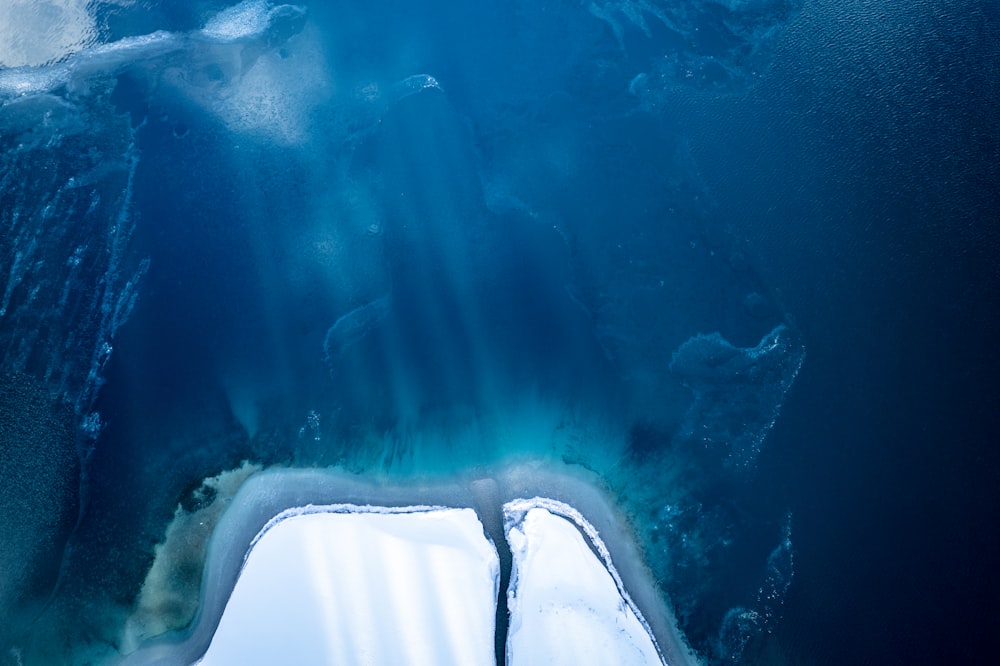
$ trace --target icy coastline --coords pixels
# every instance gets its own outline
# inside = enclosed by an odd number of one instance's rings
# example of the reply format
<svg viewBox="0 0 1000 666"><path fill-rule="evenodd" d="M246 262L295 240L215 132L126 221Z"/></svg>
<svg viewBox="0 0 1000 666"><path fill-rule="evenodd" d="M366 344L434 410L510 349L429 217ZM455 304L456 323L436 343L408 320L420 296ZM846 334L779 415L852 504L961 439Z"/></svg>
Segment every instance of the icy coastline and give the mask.
<svg viewBox="0 0 1000 666"><path fill-rule="evenodd" d="M605 545L591 525L569 505L544 498L513 500L504 505L506 535L513 554L513 573L507 593L511 619L506 648L507 665L524 664L664 664L663 660L647 625L622 584ZM555 642L552 637L566 637Z"/></svg>
<svg viewBox="0 0 1000 666"><path fill-rule="evenodd" d="M507 662L530 663L542 651L557 664L571 658L577 622L559 624L558 612L543 623L520 616L526 602L552 595L552 564L583 572L575 618L607 625L605 652L593 651L593 660L617 653L623 663L697 664L670 611L657 592L624 522L591 477L568 469L560 472L534 465L518 465L460 481L392 483L366 479L337 470L269 469L248 478L213 532L208 551L198 616L188 629L138 641L138 648L124 659L124 664L227 663L294 643L309 663L339 663L333 656L347 642L371 663L494 663L494 618L503 569L515 571L506 594L512 600ZM607 617L585 618L593 604L609 611ZM336 588L351 599L337 607L330 593ZM546 647L537 637L556 634L565 638ZM398 635L391 645L376 637ZM402 634L389 626L393 624L410 627ZM575 549L574 558L565 559L565 548ZM520 629L532 626L537 630L534 635Z"/></svg>

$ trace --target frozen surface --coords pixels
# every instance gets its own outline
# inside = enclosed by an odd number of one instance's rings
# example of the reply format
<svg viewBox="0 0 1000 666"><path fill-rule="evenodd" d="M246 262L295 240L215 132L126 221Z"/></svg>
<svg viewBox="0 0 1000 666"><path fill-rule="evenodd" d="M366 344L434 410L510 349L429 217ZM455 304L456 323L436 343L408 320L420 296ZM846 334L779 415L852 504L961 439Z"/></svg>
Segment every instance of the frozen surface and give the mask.
<svg viewBox="0 0 1000 666"><path fill-rule="evenodd" d="M446 482L379 482L335 470L269 469L252 475L234 495L209 540L198 615L186 630L124 637L128 653L120 666L202 663L425 663L458 664L492 663L504 648L504 628L494 637L498 601L506 601L511 579L531 593L548 594L562 603L565 590L531 586L532 577L510 578L512 562L503 546L499 557L490 544L502 544L531 508L544 507L574 530L581 530L596 556L560 563L579 580L602 582L577 591L595 597L592 606L604 613L593 621L615 623L628 618L631 639L653 649L653 662L628 662L630 647L606 663L658 663L657 649L671 666L703 664L690 651L642 562L626 524L589 475L567 467L554 469L533 465L512 465L493 470L489 476ZM190 531L187 540L205 538L197 528L201 513L175 518L177 536ZM162 548L156 554L166 572L191 565L176 560L177 548ZM565 542L557 536L531 543L561 561ZM540 647L527 643L522 660L534 663ZM181 592L161 589L151 596L168 602ZM551 624L543 617L534 636L550 635ZM580 631L579 623L559 629L561 637ZM524 614L514 614L515 628Z"/></svg>
<svg viewBox="0 0 1000 666"><path fill-rule="evenodd" d="M269 523L255 540L202 664L485 664L494 664L493 640L496 596L499 584L499 559L472 509L384 508L341 506L286 510Z"/></svg>
<svg viewBox="0 0 1000 666"><path fill-rule="evenodd" d="M44 0L5 0L0 5L0 67L36 66L51 63L85 46L93 40L96 32L95 19L88 10L88 0L64 0L58 3Z"/></svg>
<svg viewBox="0 0 1000 666"><path fill-rule="evenodd" d="M513 556L512 583L507 593L511 619L507 642L507 664L571 664L577 666L591 664L663 664L647 626L622 588L607 551L594 529L572 508L551 499L516 500L504 506L507 539ZM591 544L584 540L581 528L587 531ZM563 513L575 521L553 513L549 509Z"/></svg>

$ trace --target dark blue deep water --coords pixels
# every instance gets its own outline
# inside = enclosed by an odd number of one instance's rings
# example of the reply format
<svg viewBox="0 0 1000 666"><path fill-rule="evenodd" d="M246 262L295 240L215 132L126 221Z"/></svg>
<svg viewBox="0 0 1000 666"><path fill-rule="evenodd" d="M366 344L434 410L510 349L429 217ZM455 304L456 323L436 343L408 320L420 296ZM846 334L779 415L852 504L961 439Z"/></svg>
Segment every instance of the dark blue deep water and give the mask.
<svg viewBox="0 0 1000 666"><path fill-rule="evenodd" d="M593 469L630 518L644 553L692 646L708 664L990 663L1000 629L1000 149L1000 9L994 0L521 0L276 3L226 0L61 2L50 15L30 3L0 3L0 78L0 664L114 663L129 646L130 614L175 508L193 512L206 502L201 480L241 465L340 466L362 476L451 478L516 459Z"/></svg>

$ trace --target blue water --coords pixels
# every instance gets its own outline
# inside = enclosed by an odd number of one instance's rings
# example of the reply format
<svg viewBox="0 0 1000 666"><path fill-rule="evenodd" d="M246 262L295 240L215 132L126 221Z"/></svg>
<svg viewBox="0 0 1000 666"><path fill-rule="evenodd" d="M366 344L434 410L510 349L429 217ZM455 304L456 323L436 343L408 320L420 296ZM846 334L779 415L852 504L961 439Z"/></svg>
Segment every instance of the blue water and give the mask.
<svg viewBox="0 0 1000 666"><path fill-rule="evenodd" d="M984 663L1000 624L997 530L1000 272L1000 15L994 2L772 0L725 2L639 0L335 3L287 6L251 1L92 3L75 39L0 47L0 568L0 663L115 663L127 617L176 505L197 505L201 480L242 463L340 466L363 475L449 477L517 458L594 469L633 522L643 552L692 645L708 663ZM0 30L33 25L30 10L0 10Z"/></svg>

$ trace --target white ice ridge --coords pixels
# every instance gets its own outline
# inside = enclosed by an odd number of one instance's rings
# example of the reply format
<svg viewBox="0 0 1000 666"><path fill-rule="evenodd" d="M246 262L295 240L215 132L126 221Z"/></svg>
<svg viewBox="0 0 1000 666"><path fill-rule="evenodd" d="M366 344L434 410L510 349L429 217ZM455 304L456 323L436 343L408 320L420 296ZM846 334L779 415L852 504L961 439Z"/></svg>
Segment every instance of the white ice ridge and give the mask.
<svg viewBox="0 0 1000 666"><path fill-rule="evenodd" d="M577 511L564 503L544 498L516 499L504 505L505 534L514 560L508 595L510 622L506 648L508 666L539 664L577 666L612 664L621 665L660 665L664 663L648 625L624 589L607 549L594 527Z"/></svg>
<svg viewBox="0 0 1000 666"><path fill-rule="evenodd" d="M345 505L303 507L284 511L269 522L254 540L206 655L197 663L207 665L251 664L468 665L494 665L494 624L500 576L498 554L485 536L483 525L472 509L417 507L392 508Z"/></svg>

